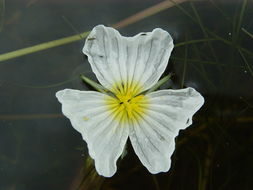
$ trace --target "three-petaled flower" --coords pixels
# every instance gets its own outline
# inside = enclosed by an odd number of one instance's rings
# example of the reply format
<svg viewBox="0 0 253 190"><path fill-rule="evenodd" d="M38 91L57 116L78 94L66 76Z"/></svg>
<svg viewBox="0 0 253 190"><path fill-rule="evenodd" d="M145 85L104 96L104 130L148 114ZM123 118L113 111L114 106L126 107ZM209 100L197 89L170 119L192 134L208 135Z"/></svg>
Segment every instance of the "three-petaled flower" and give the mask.
<svg viewBox="0 0 253 190"><path fill-rule="evenodd" d="M69 118L73 127L82 134L83 139L87 142L90 156L95 160L95 165L97 172L101 175L108 177L112 176L116 171L116 162L122 153L128 137L129 137L135 152L144 166L153 174L168 171L171 164L170 158L175 148L175 138L178 134L180 129L184 129L192 124L192 115L203 105L204 100L200 93L192 88L188 88L177 90L161 90L154 92L146 93L146 91L155 85L166 68L173 46L173 41L169 33L159 28L155 29L151 32L141 33L133 37L122 37L119 32L112 28L98 25L91 32L87 38L83 50L84 54L86 54L91 65L92 69L100 83L108 90L108 93L103 93L92 91L83 91L68 89L61 90L56 93L57 98L62 104L62 111L65 116Z"/></svg>

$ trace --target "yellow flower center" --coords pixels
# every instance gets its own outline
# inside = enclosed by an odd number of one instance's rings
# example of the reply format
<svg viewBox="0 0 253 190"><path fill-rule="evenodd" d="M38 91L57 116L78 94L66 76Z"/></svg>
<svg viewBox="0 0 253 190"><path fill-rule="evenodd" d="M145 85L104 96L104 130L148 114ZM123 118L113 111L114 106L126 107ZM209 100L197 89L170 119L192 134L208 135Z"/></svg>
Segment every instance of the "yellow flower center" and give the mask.
<svg viewBox="0 0 253 190"><path fill-rule="evenodd" d="M140 91L141 88L137 84L133 85L128 85L116 84L112 92L114 93L115 97L109 97L106 101L107 105L113 116L115 118L121 122L134 122L138 120L144 116L142 115L144 115L148 105L148 101L147 97L143 95L139 95Z"/></svg>

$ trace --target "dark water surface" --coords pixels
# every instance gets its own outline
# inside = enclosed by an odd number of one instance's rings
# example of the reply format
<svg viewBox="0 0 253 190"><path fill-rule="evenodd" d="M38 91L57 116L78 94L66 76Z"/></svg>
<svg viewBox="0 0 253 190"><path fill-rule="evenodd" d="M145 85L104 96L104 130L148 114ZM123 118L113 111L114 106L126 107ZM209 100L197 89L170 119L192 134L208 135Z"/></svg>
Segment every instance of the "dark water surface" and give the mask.
<svg viewBox="0 0 253 190"><path fill-rule="evenodd" d="M166 87L178 88L192 86L204 95L206 102L202 109L194 116L194 124L186 130L181 132L177 140L177 147L172 159L172 167L169 172L153 176L142 166L129 145L129 153L119 164L118 172L113 178L107 179L98 177L87 160L87 148L79 133L72 128L69 121L61 113L61 106L55 98L55 92L63 88L89 89L78 77L82 73L91 78L95 79L88 62L81 52L84 42L80 41L9 60L0 62L0 190L75 190L79 183L83 185L78 189L92 190L99 189L111 190L148 189L162 190L167 189L180 189L194 190L213 189L217 190L228 189L239 189L248 190L253 189L253 49L253 16L253 6L252 1L228 1L210 0L203 3L199 2L191 3L187 2L164 11L136 23L120 29L123 35L130 36L159 27L171 33L176 44L197 39L212 39L212 41L182 45L174 49L166 73L173 73L172 81ZM88 31L98 24L110 25L149 7L161 1L73 1L11 0L5 2L4 17L0 17L1 28L0 37L0 54L52 40L76 34L78 32Z"/></svg>

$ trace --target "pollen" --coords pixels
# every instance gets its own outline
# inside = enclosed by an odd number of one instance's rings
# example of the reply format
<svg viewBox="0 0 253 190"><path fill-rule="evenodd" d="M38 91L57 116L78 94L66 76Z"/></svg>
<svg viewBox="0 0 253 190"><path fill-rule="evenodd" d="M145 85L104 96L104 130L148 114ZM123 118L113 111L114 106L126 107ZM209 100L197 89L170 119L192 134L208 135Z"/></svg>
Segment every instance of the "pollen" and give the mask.
<svg viewBox="0 0 253 190"><path fill-rule="evenodd" d="M137 121L142 118L145 114L148 106L148 98L144 95L140 94L141 90L141 86L136 83L123 85L123 83L117 83L113 89L112 93L113 91L114 97L110 96L106 101L106 105L107 103L110 112L112 113L113 117L121 122L133 122Z"/></svg>

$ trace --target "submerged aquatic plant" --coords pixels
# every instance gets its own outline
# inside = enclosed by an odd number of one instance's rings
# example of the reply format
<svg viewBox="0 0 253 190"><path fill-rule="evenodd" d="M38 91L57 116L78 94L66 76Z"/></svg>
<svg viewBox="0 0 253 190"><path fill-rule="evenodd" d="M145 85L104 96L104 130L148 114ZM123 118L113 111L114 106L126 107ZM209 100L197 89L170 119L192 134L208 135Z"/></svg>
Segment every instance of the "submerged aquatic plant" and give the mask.
<svg viewBox="0 0 253 190"><path fill-rule="evenodd" d="M93 71L104 88L101 92L66 89L57 92L56 96L62 104L62 111L65 116L69 118L73 127L82 134L83 139L87 142L90 156L95 160L95 166L98 173L103 176L110 177L117 171L116 162L122 153L128 137L129 137L135 152L144 166L153 174L168 171L171 164L170 158L175 148L175 138L178 134L180 129L184 129L192 124L192 115L203 105L204 100L200 93L192 88L188 88L177 90L161 90L154 92L147 91L155 85L166 68L173 46L173 41L169 33L159 28L155 29L151 32L141 33L133 37L122 37L119 32L112 28L99 25L94 28L87 38L83 51L87 55Z"/></svg>

